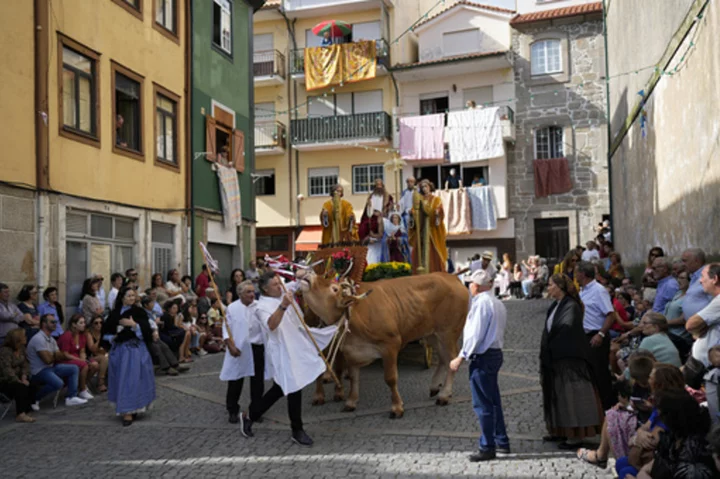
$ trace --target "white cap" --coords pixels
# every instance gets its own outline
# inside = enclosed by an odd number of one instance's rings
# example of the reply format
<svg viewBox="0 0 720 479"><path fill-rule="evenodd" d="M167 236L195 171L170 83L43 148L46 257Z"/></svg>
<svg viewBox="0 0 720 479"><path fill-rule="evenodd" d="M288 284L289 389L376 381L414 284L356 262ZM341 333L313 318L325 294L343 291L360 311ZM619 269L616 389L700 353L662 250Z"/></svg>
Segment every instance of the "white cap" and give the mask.
<svg viewBox="0 0 720 479"><path fill-rule="evenodd" d="M470 281L480 286L490 286L493 281L492 277L484 270L481 269L474 272L471 276Z"/></svg>

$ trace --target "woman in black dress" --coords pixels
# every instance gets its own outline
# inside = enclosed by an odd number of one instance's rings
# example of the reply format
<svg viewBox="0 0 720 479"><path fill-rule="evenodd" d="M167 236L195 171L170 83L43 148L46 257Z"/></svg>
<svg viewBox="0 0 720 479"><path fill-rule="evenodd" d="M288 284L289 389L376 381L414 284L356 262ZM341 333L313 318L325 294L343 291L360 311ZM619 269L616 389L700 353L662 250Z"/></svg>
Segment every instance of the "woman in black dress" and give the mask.
<svg viewBox="0 0 720 479"><path fill-rule="evenodd" d="M595 436L600 433L603 420L603 414L596 390L591 381L591 367L588 360L589 344L585 337L583 326L583 307L572 279L562 274L554 274L548 282L548 293L555 300L549 309L542 337L540 357L545 422L549 435L543 439L550 441L562 441L559 446L562 449L574 449L583 438Z"/></svg>

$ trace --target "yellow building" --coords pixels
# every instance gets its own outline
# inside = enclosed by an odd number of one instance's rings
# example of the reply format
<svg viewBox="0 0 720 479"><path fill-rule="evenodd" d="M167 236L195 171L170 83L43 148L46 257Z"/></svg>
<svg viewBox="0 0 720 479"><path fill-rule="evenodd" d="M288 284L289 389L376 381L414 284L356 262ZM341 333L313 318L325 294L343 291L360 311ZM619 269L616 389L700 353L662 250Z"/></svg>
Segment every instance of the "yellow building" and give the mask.
<svg viewBox="0 0 720 479"><path fill-rule="evenodd" d="M0 5L3 45L13 45L0 54L4 67L0 79L5 124L2 133L6 151L0 180L39 190L20 200L26 218L17 218L3 197L1 236L5 228L37 233L37 243L26 242L22 253L1 264L5 270L29 272L23 281L60 287L60 298L70 310L78 304L83 279L93 273L103 274L107 291L111 272L137 268L141 285L148 286L152 272L164 273L184 263L186 192L186 110L184 94L186 90L186 2L182 0L11 0ZM28 260L25 249L33 253Z"/></svg>
<svg viewBox="0 0 720 479"><path fill-rule="evenodd" d="M322 205L329 198L331 186L336 183L343 185L346 199L352 203L359 220L374 178L381 177L394 195L392 172L383 166L392 156L393 140L392 112L397 103L397 93L387 69L396 46L390 47L393 30L393 3L388 0L341 0L330 2L323 0L285 0L268 2L254 17L255 125L257 236L257 255L280 254L293 255L298 251L314 250L319 242L319 217ZM308 92L304 68L304 48L320 46L322 39L310 30L321 21L339 19L352 25L353 33L341 40L345 42L375 41L377 60L377 78Z"/></svg>

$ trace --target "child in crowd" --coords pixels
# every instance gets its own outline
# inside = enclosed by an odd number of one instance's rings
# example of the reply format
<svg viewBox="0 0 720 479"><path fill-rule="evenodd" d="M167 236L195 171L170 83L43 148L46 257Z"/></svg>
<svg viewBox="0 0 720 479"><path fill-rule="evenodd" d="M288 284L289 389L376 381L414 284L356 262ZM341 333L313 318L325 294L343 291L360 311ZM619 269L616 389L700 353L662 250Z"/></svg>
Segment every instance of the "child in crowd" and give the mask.
<svg viewBox="0 0 720 479"><path fill-rule="evenodd" d="M647 356L652 354L647 351L642 350L632 354L629 359L629 364L628 368L630 376L633 382L631 399L633 408L636 412L639 426L644 423L649 419L652 412L652 405L649 400L651 395L651 391L649 383L649 378L655 363L654 358Z"/></svg>
<svg viewBox="0 0 720 479"><path fill-rule="evenodd" d="M620 380L613 383L613 392L617 394L618 402L614 407L606 412L606 419L608 432L611 432L611 441L615 457L622 457L627 455L629 451L629 445L626 439L632 436L637 429L639 423L631 402L632 394L632 386L630 382L626 380Z"/></svg>

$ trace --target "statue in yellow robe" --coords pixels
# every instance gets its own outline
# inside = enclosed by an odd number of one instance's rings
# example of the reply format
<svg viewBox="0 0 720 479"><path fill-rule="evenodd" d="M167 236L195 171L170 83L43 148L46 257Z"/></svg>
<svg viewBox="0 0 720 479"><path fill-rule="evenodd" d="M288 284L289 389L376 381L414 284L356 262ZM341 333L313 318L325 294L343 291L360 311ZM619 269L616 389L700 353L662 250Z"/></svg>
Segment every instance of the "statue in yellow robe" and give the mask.
<svg viewBox="0 0 720 479"><path fill-rule="evenodd" d="M353 207L348 201L342 199L344 192L342 185L335 185L331 191L332 199L325 202L320 215L320 220L322 227L322 239L321 244L325 245L330 244L358 242L357 229Z"/></svg>
<svg viewBox="0 0 720 479"><path fill-rule="evenodd" d="M412 214L409 229L409 242L412 249L412 261L413 273L417 274L446 271L448 253L446 243L447 232L444 223L444 212L441 199L433 194L434 188L431 182L423 179L418 186L418 192L414 193Z"/></svg>

